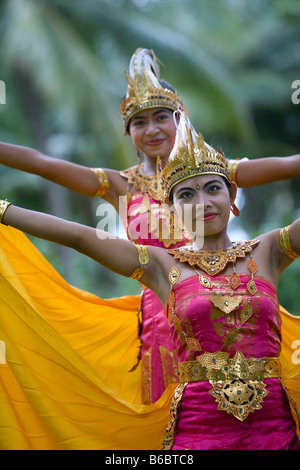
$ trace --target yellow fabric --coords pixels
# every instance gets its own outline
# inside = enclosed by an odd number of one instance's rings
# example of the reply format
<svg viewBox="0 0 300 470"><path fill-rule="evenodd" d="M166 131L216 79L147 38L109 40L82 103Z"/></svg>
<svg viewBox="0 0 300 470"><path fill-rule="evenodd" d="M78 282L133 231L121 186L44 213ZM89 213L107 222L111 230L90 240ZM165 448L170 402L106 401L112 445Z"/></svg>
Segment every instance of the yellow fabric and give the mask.
<svg viewBox="0 0 300 470"><path fill-rule="evenodd" d="M141 405L141 369L128 373L136 361L139 343L136 339L136 312L140 297L130 296L117 299L104 300L68 285L22 233L8 227L0 227L0 340L5 346L5 364L0 364L0 449L160 449L169 415L169 404L173 389L172 385L155 405Z"/></svg>
<svg viewBox="0 0 300 470"><path fill-rule="evenodd" d="M290 314L280 305L280 309L282 321L282 346L280 358L282 367L283 381L286 386L291 397L297 409L297 412L292 404L291 408L297 425L298 436L300 440L300 429L299 425L300 413L300 345L300 316L295 317Z"/></svg>
<svg viewBox="0 0 300 470"><path fill-rule="evenodd" d="M88 449L117 450L160 449L169 417L169 405L175 385L170 385L158 402L152 405L141 405L141 371L139 366L134 372L127 373L135 363L139 344L136 338L136 313L140 296L129 296L116 299L104 300L71 286L55 271L24 234L9 227L0 227L0 449L11 450L40 449L83 450ZM282 308L283 329L282 360L286 383L300 410L300 380L296 376L300 371L300 364L293 363L293 342L300 338L300 318L294 318Z"/></svg>

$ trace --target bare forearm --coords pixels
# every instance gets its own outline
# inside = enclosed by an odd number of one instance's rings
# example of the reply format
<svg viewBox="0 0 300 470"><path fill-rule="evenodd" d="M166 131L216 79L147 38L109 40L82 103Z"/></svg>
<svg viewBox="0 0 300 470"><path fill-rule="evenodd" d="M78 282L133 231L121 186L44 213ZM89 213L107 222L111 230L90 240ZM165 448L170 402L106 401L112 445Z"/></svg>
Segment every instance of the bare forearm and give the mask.
<svg viewBox="0 0 300 470"><path fill-rule="evenodd" d="M0 163L6 166L17 169L27 172L35 174L41 174L43 170L43 161L42 154L35 150L28 147L18 146L0 142Z"/></svg>
<svg viewBox="0 0 300 470"><path fill-rule="evenodd" d="M99 186L99 182L96 176L90 168L79 165L66 161L47 156L29 147L18 146L4 143L0 143L0 164L33 174L35 174L72 190L88 196L94 196Z"/></svg>
<svg viewBox="0 0 300 470"><path fill-rule="evenodd" d="M130 276L137 266L137 254L136 249L131 243L126 240L119 239L105 232L43 213L32 211L15 206L9 205L6 209L2 219L2 223L22 231L29 235L65 246L73 249L93 259L97 262L118 273L125 276Z"/></svg>
<svg viewBox="0 0 300 470"><path fill-rule="evenodd" d="M238 187L248 187L262 185L286 179L300 177L300 154L284 157L271 157L248 160L243 160L238 164L236 176Z"/></svg>
<svg viewBox="0 0 300 470"><path fill-rule="evenodd" d="M12 205L10 205L7 209L3 217L3 223L15 228L35 237L43 239L63 245L75 248L76 244L76 237L78 224L71 222L46 214L25 209Z"/></svg>

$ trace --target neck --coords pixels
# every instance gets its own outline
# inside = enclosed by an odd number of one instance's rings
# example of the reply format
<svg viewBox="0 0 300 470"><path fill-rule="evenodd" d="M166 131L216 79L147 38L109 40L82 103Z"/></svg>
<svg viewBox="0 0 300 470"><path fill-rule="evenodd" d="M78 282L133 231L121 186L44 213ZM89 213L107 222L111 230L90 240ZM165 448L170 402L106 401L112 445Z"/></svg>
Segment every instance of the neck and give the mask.
<svg viewBox="0 0 300 470"><path fill-rule="evenodd" d="M226 233L224 234L220 234L222 235L204 237L202 236L196 236L194 239L193 244L192 246L193 250L207 250L211 251L215 250L226 249L230 248L232 245L232 243L229 238L226 231Z"/></svg>
<svg viewBox="0 0 300 470"><path fill-rule="evenodd" d="M157 173L157 158L153 158L147 157L145 154L144 158L143 169L143 173L147 175L156 175ZM168 156L161 158L161 162L162 162L164 166L167 162L168 158Z"/></svg>

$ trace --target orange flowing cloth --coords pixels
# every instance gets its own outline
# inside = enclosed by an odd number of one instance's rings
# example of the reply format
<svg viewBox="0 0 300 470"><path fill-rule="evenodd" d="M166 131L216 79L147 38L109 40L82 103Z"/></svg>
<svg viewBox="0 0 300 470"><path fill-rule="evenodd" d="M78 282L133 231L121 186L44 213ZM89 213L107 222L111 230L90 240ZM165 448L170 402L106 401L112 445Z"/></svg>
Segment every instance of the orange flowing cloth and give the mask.
<svg viewBox="0 0 300 470"><path fill-rule="evenodd" d="M7 450L97 450L161 450L166 425L169 419L170 400L176 385L169 385L160 399L152 405L141 405L141 375L139 366L134 372L127 373L135 363L139 344L136 338L136 313L139 302L139 295L105 300L70 286L45 259L23 233L8 227L0 226L0 449ZM283 327L282 360L286 384L294 401L300 405L300 369L300 353L296 355L293 346L300 337L300 318L294 317L282 310Z"/></svg>
<svg viewBox="0 0 300 470"><path fill-rule="evenodd" d="M139 296L133 296L104 300L69 285L51 266L23 233L8 227L0 226L0 449L10 450L39 449L76 449L80 450L91 449L161 449L166 424L169 418L169 404L174 387L170 386L158 402L152 405L141 405L141 376L139 367L133 372L127 373L136 362L138 347L136 318Z"/></svg>

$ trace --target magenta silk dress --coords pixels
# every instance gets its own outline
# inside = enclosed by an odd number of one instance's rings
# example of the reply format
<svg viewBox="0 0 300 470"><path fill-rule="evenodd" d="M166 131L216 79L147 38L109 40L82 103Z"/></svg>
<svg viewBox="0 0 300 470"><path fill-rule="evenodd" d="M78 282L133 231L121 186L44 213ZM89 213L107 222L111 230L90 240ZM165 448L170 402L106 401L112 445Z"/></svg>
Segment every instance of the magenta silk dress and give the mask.
<svg viewBox="0 0 300 470"><path fill-rule="evenodd" d="M211 301L212 291L202 286L197 275L176 283L173 288L175 296L175 305L173 309L167 308L172 336L176 345L180 362L194 361L205 352L214 353L218 351L229 353L231 358L240 350L246 358L278 358L281 346L281 318L275 289L266 278L254 276L257 292L251 297L252 313L247 321L243 323L234 341L230 342L230 335L241 322L241 311L249 296L246 285L251 278L248 274L239 274L241 282L234 295L243 295L243 301L237 309L227 314L215 307ZM168 427L171 432L170 448L174 450L192 449L197 450L266 450L299 449L299 443L288 397L279 378L264 378L268 394L261 404L261 408L249 413L245 420L241 421L232 414L218 408L218 402L210 392L213 388L209 380L181 383L177 388L177 395L173 409L173 415ZM218 288L218 292L229 293L229 276L221 275L212 277L205 275ZM190 347L186 338L197 340L203 351L196 350L195 344Z"/></svg>
<svg viewBox="0 0 300 470"><path fill-rule="evenodd" d="M168 384L178 381L177 368L178 362L176 349L170 334L168 322L164 313L164 309L159 299L149 288L143 289L139 315L139 326L141 342L142 396L143 403L148 404L157 401L164 391ZM128 196L127 215L123 214L123 222L127 230L128 238L136 244L149 245L165 248L173 248L181 246L189 241L187 237L174 241L171 237L162 239L162 233L168 234L169 224L169 219L164 217L160 203L147 194L138 191ZM159 223L164 225L159 228Z"/></svg>

